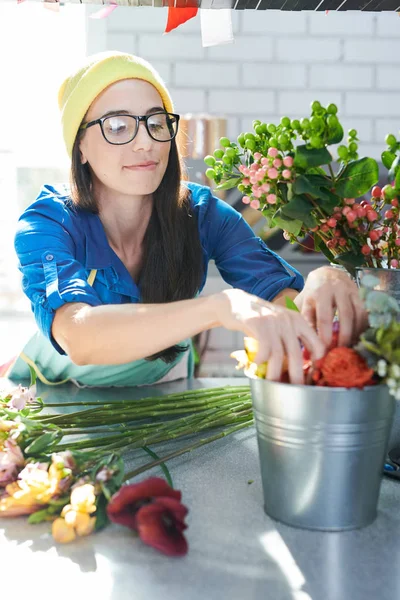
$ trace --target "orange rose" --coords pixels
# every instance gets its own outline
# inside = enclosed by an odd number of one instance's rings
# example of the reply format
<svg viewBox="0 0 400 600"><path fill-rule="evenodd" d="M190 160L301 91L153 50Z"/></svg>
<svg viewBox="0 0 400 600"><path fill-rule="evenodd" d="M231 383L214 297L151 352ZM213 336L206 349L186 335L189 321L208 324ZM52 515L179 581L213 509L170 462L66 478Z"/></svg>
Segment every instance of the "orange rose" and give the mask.
<svg viewBox="0 0 400 600"><path fill-rule="evenodd" d="M316 385L323 386L352 388L354 387L361 388L367 385L372 385L375 383L372 379L374 373L373 369L370 369L363 357L354 350L346 347L337 347L329 351L325 357L316 362L316 368L313 374L313 380Z"/></svg>

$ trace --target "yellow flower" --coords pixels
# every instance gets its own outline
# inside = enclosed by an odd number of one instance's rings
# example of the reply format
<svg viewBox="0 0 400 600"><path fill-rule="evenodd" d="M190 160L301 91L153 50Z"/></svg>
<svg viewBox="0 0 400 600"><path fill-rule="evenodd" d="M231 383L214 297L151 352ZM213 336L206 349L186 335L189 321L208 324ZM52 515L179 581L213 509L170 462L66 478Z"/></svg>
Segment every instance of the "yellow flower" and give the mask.
<svg viewBox="0 0 400 600"><path fill-rule="evenodd" d="M54 520L52 524L52 534L55 541L59 543L67 543L72 541L76 538L76 534L74 528L66 523L67 522L61 517Z"/></svg>
<svg viewBox="0 0 400 600"><path fill-rule="evenodd" d="M71 494L70 501L73 508L75 510L88 513L92 513L96 510L95 501L96 500L94 490L94 486L91 484L84 484L80 486L75 488L74 488Z"/></svg>
<svg viewBox="0 0 400 600"><path fill-rule="evenodd" d="M52 531L54 539L58 542L65 543L72 541L78 536L86 536L93 532L95 526L96 518L89 516L96 511L94 487L92 484L84 484L77 487L72 491L69 504L64 507L61 513L61 517L54 521Z"/></svg>
<svg viewBox="0 0 400 600"><path fill-rule="evenodd" d="M20 474L17 483L21 491L15 491L14 497L30 496L40 503L43 504L47 504L52 497L57 494L59 481L53 474L51 477L46 464L31 464L33 463L27 465Z"/></svg>
<svg viewBox="0 0 400 600"><path fill-rule="evenodd" d="M247 375L266 379L267 366L266 362L259 365L254 362L255 357L258 351L258 341L253 338L245 337L244 342L245 349L236 351L230 354L230 357L235 359L238 361L237 370L244 369Z"/></svg>
<svg viewBox="0 0 400 600"><path fill-rule="evenodd" d="M18 423L14 421L8 420L0 419L0 431L3 432L8 432L12 430L12 429L16 429L18 427Z"/></svg>
<svg viewBox="0 0 400 600"><path fill-rule="evenodd" d="M0 517L15 516L19 514L30 514L49 502L58 492L59 482L62 476L60 472L55 469L48 470L48 464L44 463L28 463L20 473L18 480L6 486L5 488L7 495L0 499Z"/></svg>
<svg viewBox="0 0 400 600"><path fill-rule="evenodd" d="M82 536L89 535L94 529L96 518L91 516L87 513L74 510L69 508L67 511L66 512L64 507L62 515L64 518L67 525L73 527L75 531L78 536ZM72 505L67 505L69 507Z"/></svg>

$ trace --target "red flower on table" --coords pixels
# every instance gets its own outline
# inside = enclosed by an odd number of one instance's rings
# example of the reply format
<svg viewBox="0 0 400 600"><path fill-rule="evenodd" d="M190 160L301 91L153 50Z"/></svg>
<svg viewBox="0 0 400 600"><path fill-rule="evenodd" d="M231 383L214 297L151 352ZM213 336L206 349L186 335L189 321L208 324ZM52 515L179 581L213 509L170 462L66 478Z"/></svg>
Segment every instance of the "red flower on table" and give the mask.
<svg viewBox="0 0 400 600"><path fill-rule="evenodd" d="M153 477L141 482L122 486L119 491L114 494L109 503L107 509L108 516L111 521L128 527L138 532L143 542L170 556L180 556L186 554L188 550L188 545L183 533L187 526L183 521L189 510L181 503L181 492L170 487L164 479Z"/></svg>

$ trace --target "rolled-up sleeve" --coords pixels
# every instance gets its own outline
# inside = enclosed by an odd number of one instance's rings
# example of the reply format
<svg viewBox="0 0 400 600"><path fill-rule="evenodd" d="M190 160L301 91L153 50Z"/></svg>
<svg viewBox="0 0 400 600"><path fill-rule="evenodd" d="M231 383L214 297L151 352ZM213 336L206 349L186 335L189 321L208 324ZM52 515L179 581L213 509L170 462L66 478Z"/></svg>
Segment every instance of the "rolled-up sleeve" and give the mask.
<svg viewBox="0 0 400 600"><path fill-rule="evenodd" d="M52 336L51 331L55 311L68 302L81 302L94 306L103 304L93 288L87 283L87 271L75 258L75 245L72 235L74 226L72 218L61 200L44 198L39 200L23 213L19 220L14 242L15 248L19 261L19 268L22 274L23 291L30 300L36 322L40 330L51 342L56 350L61 354L66 354Z"/></svg>
<svg viewBox="0 0 400 600"><path fill-rule="evenodd" d="M253 231L240 214L231 206L209 193L208 201L203 202L201 208L202 214L201 219L204 227L208 230L206 234L206 241L210 258L215 260L215 264L224 280L233 287L238 288L270 301L280 292L286 288L290 288L300 291L304 285L304 280L301 274L269 248Z"/></svg>

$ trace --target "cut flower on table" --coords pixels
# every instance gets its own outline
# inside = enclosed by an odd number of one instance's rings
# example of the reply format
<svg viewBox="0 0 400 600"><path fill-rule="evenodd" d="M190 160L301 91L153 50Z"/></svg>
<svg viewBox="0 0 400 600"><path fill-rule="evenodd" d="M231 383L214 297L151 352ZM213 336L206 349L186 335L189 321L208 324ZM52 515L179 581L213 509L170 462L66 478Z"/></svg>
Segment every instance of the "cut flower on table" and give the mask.
<svg viewBox="0 0 400 600"><path fill-rule="evenodd" d="M103 528L112 522L128 527L146 544L169 556L183 556L189 550L185 535L187 508L181 501L181 492L173 488L171 476L165 462L254 424L249 385L191 390L159 397L112 401L108 403L72 401L46 405L35 393L35 371L31 368L31 385L28 389L20 386L10 393L0 392L0 519L3 526L7 517L27 516L28 524L50 521L52 534L56 543L78 543L79 539ZM184 439L199 433L202 437L184 444L161 458L148 446ZM138 482L131 482L137 475L160 465L167 480L155 477ZM131 462L134 451L143 458L145 452L152 460L140 464L127 474L125 468L125 456ZM78 405L79 411L54 413L54 407ZM27 401L10 402L15 393Z"/></svg>

